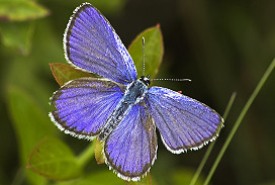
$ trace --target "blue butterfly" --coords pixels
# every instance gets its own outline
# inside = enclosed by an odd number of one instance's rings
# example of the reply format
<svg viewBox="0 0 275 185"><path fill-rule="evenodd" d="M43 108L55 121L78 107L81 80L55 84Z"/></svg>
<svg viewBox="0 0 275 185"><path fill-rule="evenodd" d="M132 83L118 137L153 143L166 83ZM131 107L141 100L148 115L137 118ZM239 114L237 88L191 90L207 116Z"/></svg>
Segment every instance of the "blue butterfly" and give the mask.
<svg viewBox="0 0 275 185"><path fill-rule="evenodd" d="M84 71L96 74L104 78L80 78L68 82L52 95L52 101L55 108L49 115L58 128L66 133L76 137L92 140L96 137L104 143L104 154L106 163L121 179L137 181L148 173L157 156L157 140L156 129L160 132L161 139L167 149L173 153L178 154L190 150L197 150L210 141L214 140L223 124L223 119L218 113L204 104L184 95L166 88L154 86L150 87L150 79L146 77L137 78L137 72L131 57L112 27L103 15L89 3L85 3L76 9L67 26L64 36L64 44L66 60L75 67Z"/></svg>

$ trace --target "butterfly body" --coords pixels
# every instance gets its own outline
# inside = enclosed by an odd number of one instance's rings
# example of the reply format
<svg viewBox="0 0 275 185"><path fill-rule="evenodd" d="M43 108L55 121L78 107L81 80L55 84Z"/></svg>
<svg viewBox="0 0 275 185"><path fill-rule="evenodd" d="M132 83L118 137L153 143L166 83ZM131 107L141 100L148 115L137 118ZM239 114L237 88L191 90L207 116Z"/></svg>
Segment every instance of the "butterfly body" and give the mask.
<svg viewBox="0 0 275 185"><path fill-rule="evenodd" d="M58 128L66 133L78 138L92 140L97 136L104 144L103 152L106 164L122 179L135 181L139 180L149 172L157 157L157 137L156 130L159 131L162 141L168 150L176 154L182 153L188 150L195 150L200 148L217 137L223 124L223 119L217 112L206 105L196 100L169 89L155 86L149 86L150 80L144 76L137 80L137 71L130 55L113 28L102 14L89 3L85 3L76 9L67 26L64 36L64 47L66 60L76 68L101 76L103 78L79 78L68 82L55 92L51 98L54 109L49 115L51 119Z"/></svg>
<svg viewBox="0 0 275 185"><path fill-rule="evenodd" d="M144 81L145 77L142 77L142 78L132 82L127 87L124 95L119 103L107 121L105 125L98 136L101 141L105 140L106 138L125 116L128 113L132 106L138 103L142 103L147 92L148 88L146 82Z"/></svg>

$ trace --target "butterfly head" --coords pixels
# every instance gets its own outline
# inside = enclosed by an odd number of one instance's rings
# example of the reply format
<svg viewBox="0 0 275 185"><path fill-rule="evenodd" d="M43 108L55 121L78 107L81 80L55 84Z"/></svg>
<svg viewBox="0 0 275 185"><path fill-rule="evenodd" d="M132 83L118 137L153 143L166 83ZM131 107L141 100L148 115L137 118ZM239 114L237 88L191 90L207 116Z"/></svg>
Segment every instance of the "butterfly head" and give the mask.
<svg viewBox="0 0 275 185"><path fill-rule="evenodd" d="M150 77L148 76L141 76L139 80L143 82L146 86L149 86L150 84Z"/></svg>

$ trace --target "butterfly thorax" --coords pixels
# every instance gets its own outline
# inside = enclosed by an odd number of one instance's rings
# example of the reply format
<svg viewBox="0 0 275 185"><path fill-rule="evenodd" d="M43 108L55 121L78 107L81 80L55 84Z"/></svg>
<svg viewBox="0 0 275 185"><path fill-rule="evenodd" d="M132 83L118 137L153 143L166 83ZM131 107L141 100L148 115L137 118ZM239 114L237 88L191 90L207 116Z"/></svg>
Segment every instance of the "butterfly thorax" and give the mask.
<svg viewBox="0 0 275 185"><path fill-rule="evenodd" d="M103 141L104 140L105 140L121 121L129 111L133 105L140 103L142 103L147 92L148 91L149 79L145 77L141 77L141 78L129 84L127 87L123 97L119 103L116 107L99 134L99 140Z"/></svg>
<svg viewBox="0 0 275 185"><path fill-rule="evenodd" d="M121 102L127 104L132 104L130 105L136 104L143 100L148 88L146 83L145 83L142 79L142 78L135 81L128 85L127 89L126 89L124 97Z"/></svg>

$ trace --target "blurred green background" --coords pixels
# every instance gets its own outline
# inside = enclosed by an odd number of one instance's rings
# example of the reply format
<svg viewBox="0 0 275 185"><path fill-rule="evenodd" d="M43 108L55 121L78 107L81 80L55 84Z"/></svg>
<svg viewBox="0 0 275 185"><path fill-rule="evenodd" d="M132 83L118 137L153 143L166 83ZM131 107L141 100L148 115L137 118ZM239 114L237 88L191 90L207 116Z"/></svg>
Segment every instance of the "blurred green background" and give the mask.
<svg viewBox="0 0 275 185"><path fill-rule="evenodd" d="M232 93L237 91L237 97L224 128L221 133L214 150L203 172L205 177L232 127L237 116L269 64L275 55L275 0L250 0L212 1L196 0L192 1L184 0L130 0L95 0L90 2L105 15L117 32L126 46L143 30L159 23L163 34L165 49L163 62L158 77L163 78L187 78L192 79L192 83L163 82L155 84L170 88L206 103L222 114ZM47 115L51 108L48 104L51 93L58 89L58 85L53 78L48 64L54 62L65 62L62 42L64 30L73 10L84 1L52 0L0 0L0 119L1 123L0 136L0 184L45 184L45 179L40 179L29 177L30 170L25 168L31 149L45 136L59 136L77 154L90 144L86 141L81 141L59 132L50 121ZM218 168L212 180L211 184L262 185L275 184L275 77L274 73L267 82L249 111ZM151 171L152 177L156 184L183 184L188 183L205 152L207 147L195 152L178 155L174 155L166 150L159 139L158 158ZM109 169L104 165L98 166L92 157L89 173L99 173L103 179L96 184L109 184L113 181L106 181L104 174ZM48 185L56 183L55 181L47 181ZM91 182L97 178L91 178Z"/></svg>

